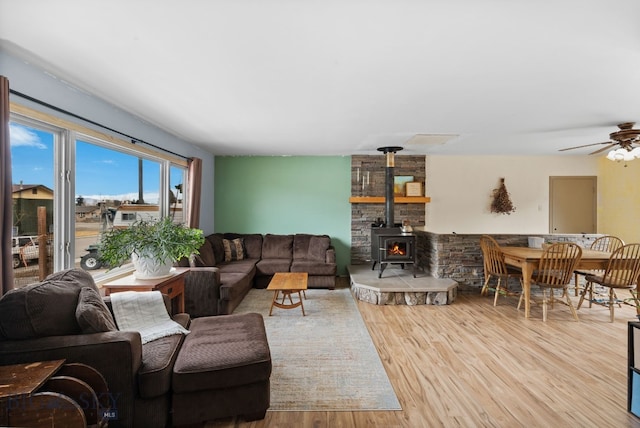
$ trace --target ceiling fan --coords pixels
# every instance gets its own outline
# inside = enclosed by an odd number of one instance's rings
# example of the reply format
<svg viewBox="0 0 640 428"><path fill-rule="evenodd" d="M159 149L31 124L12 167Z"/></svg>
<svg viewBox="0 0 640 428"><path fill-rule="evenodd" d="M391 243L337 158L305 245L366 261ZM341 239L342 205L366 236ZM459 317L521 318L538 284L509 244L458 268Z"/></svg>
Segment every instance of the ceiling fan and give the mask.
<svg viewBox="0 0 640 428"><path fill-rule="evenodd" d="M633 129L635 122L618 123L619 130L610 134L611 141L584 145L561 149L558 151L566 151L586 147L600 145L606 145L606 146L590 153L590 155L600 153L610 149L614 149L616 146L620 146L616 151L620 150L630 152L635 149L639 149L636 152L640 151L640 129Z"/></svg>

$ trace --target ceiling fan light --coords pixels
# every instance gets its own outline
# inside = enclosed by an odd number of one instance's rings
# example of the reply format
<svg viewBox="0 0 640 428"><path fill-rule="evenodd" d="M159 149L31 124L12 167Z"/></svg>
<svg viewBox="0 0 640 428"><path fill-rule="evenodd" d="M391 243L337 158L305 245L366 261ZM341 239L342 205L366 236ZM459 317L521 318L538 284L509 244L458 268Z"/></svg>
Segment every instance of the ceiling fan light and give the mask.
<svg viewBox="0 0 640 428"><path fill-rule="evenodd" d="M630 151L629 153L627 150L620 148L621 149L611 150L607 155L607 159L614 161L622 161L633 160L634 156L633 155L629 156Z"/></svg>
<svg viewBox="0 0 640 428"><path fill-rule="evenodd" d="M617 161L618 159L616 158L617 152L617 150L613 149L615 150L610 150L607 155L606 158L612 161Z"/></svg>
<svg viewBox="0 0 640 428"><path fill-rule="evenodd" d="M640 147L635 147L634 149L629 152L636 158L640 158Z"/></svg>

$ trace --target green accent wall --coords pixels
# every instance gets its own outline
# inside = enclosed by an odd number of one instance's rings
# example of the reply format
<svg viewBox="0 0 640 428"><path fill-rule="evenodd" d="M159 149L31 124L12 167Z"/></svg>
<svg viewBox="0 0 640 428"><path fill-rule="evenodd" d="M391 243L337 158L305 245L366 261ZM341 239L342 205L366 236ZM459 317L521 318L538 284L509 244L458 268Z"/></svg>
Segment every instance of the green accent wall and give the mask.
<svg viewBox="0 0 640 428"><path fill-rule="evenodd" d="M215 156L214 216L214 232L291 234L300 233L329 235L335 248L339 275L347 275L346 267L350 262L351 222L351 209L349 201L351 186L351 160L349 156L333 157L318 156L284 157L256 156L239 157L231 156Z"/></svg>

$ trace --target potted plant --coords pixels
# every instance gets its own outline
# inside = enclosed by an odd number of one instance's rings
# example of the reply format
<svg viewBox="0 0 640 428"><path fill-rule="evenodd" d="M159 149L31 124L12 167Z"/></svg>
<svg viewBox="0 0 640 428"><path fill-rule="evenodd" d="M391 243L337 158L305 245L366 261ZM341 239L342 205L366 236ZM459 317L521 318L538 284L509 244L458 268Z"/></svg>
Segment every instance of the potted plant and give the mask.
<svg viewBox="0 0 640 428"><path fill-rule="evenodd" d="M173 263L180 259L197 253L205 238L202 230L188 227L182 224L174 223L169 216L156 221L140 220L126 228L114 228L103 234L99 246L100 261L112 268L120 266L131 259L136 270L134 274L139 278L146 279L168 276Z"/></svg>

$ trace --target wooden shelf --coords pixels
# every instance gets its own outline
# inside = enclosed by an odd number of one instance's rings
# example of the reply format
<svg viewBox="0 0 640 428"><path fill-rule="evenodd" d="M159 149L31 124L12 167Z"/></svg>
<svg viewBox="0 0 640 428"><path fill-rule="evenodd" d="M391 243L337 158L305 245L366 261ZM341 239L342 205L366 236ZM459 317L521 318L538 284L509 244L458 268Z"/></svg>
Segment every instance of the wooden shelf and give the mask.
<svg viewBox="0 0 640 428"><path fill-rule="evenodd" d="M349 200L350 203L370 203L374 204L379 203L385 203L386 198L383 196L377 197L361 197L358 196L354 197L350 197ZM394 197L394 203L416 203L421 204L430 202L430 197Z"/></svg>

